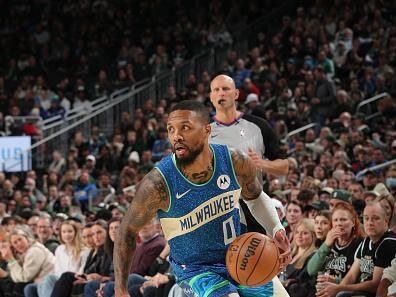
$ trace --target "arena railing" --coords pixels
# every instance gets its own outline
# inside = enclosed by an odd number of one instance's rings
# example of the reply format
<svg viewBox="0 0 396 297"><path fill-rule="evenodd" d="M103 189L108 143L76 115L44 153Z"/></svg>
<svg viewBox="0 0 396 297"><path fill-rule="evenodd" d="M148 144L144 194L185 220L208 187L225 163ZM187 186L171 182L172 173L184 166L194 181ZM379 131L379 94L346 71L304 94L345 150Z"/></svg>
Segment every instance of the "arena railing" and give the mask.
<svg viewBox="0 0 396 297"><path fill-rule="evenodd" d="M76 118L74 117L79 117L83 116L88 112L86 111L85 111L83 107L77 107L79 108L74 108L67 111L65 115L63 117L59 115L43 120L41 123L42 126L44 131L49 128L53 129L59 126L60 128L66 123L70 120L74 120ZM110 100L108 96L102 96L98 98L91 102L91 106L94 110L96 106L101 105L102 105Z"/></svg>
<svg viewBox="0 0 396 297"><path fill-rule="evenodd" d="M366 172L371 171L375 171L383 169L389 167L394 164L396 164L396 159L391 159L393 160L390 160L380 164L366 168L358 172L355 177L357 180L361 180L363 176L364 176Z"/></svg>
<svg viewBox="0 0 396 297"><path fill-rule="evenodd" d="M118 90L110 95L109 98L103 97L96 100L92 103L92 109L88 115L82 108L72 110L62 119L56 120L52 122L48 121L46 125L42 128L43 138L33 146L31 147L31 151L39 153L38 147L45 145L44 151L50 151L57 150L66 155L71 137L75 131L81 130L85 136L88 136L93 125L98 125L105 135L109 136L113 133L113 129L121 120L120 116L123 111L127 111L132 115L137 107L143 106L144 101L151 99L156 105L160 99L166 98L169 86L174 86L176 90L182 89L186 84L188 75L193 72L199 80L203 71L207 71L214 72L217 56L221 59L227 55L228 48L217 48L196 56L191 60L185 62L175 67L167 72L135 84L129 88Z"/></svg>
<svg viewBox="0 0 396 297"><path fill-rule="evenodd" d="M222 68L228 52L230 48L218 46L207 51L199 54L190 60L185 62L180 65L176 66L172 70L139 82L133 85L132 90L147 82L153 80L157 82L157 93L162 97L166 94L168 86L173 85L179 91L185 84L188 74L194 73L199 81L204 70L212 73ZM267 25L272 22L273 16L280 15L286 11L291 11L291 7L297 5L292 0L287 3L271 10L271 12L266 16L235 33L234 40L238 41L233 43L233 48L240 54L246 54L248 49L247 46L246 34L252 34L252 32L267 30L270 26ZM43 122L44 131L46 129L47 123L50 124L51 133L68 125L68 120L74 121L81 116L83 112L81 109L73 109L69 111L65 118L58 117L53 119L49 119ZM100 101L104 98L102 97L98 99L95 99L92 103L94 106L96 101ZM113 97L117 91L109 97ZM52 123L59 121L57 125ZM80 116L76 116L78 113Z"/></svg>
<svg viewBox="0 0 396 297"><path fill-rule="evenodd" d="M385 97L389 96L389 94L385 92L380 94L379 94L364 100L357 105L356 109L356 113L359 113L362 108L369 105L370 104L384 98ZM368 114L367 116L369 116Z"/></svg>
<svg viewBox="0 0 396 297"><path fill-rule="evenodd" d="M44 146L46 151L59 150L63 155L67 154L69 146L69 138L76 130L86 131L90 131L92 125L97 125L102 128L103 132L112 132L114 125L113 121L119 122L120 121L119 117L109 117L107 113L109 109L114 108L121 110L134 110L134 96L148 86L144 86L135 90L134 94L128 93L119 95L113 98L113 100L104 106L79 119L75 119L74 123L69 123L68 126L62 128L57 131L55 131L46 137L38 141L29 148L30 151L34 151Z"/></svg>
<svg viewBox="0 0 396 297"><path fill-rule="evenodd" d="M290 137L291 137L305 131L309 129L314 128L319 124L317 123L311 123L296 129L286 134L286 136L282 139L281 140L282 143L286 143Z"/></svg>
<svg viewBox="0 0 396 297"><path fill-rule="evenodd" d="M60 115L55 115L57 116L53 116L49 118L42 120L41 123L42 127L46 127L48 125L62 120L63 117Z"/></svg>
<svg viewBox="0 0 396 297"><path fill-rule="evenodd" d="M276 18L278 21L282 15L291 13L296 6L297 1L286 1L278 7L273 9L259 21L240 31L233 38L233 44L229 46L215 46L193 57L192 59L175 66L170 70L137 83L129 88L117 91L110 95L108 100L104 100L98 105L98 109L93 109L88 115L77 111L75 115L69 114L63 119L58 122L49 122L44 129L43 138L34 144L29 150L34 157L33 165L37 169L44 169L49 162L52 151L59 150L62 154L66 156L70 144L70 140L75 131L82 131L83 135L88 136L93 125L97 125L106 136L110 137L120 122L122 112L128 111L132 116L136 108L141 107L146 100L151 99L156 105L160 99L166 98L170 86L172 86L178 91L185 87L187 80L189 74L193 73L199 82L204 71L208 71L211 74L221 70L230 50L236 50L239 55L246 55L248 50L248 43L247 38L260 31L268 32L269 28L268 24L272 24ZM43 160L38 162L35 160Z"/></svg>

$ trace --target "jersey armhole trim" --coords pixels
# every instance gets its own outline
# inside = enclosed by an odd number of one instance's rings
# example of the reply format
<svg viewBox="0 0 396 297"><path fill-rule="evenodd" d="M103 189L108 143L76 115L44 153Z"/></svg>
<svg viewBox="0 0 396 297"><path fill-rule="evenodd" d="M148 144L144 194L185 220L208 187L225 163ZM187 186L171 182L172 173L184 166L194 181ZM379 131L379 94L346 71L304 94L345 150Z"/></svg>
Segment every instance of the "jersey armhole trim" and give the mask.
<svg viewBox="0 0 396 297"><path fill-rule="evenodd" d="M227 145L226 144L226 148L228 152L228 155L232 170L235 180L240 189L242 189L241 185L239 183L237 176L235 172L233 161L230 150L229 149Z"/></svg>
<svg viewBox="0 0 396 297"><path fill-rule="evenodd" d="M160 168L159 168L155 166L154 168L159 172L165 182L167 190L169 197L169 205L167 210L164 210L164 212L169 212L170 209L172 204L172 198L169 187L168 182Z"/></svg>

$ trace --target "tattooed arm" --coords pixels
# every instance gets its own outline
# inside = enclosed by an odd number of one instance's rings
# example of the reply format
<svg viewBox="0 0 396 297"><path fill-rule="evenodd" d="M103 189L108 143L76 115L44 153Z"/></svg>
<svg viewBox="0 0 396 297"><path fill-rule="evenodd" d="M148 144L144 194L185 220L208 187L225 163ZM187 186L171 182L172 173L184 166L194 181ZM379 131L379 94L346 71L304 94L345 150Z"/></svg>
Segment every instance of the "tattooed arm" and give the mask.
<svg viewBox="0 0 396 297"><path fill-rule="evenodd" d="M236 150L231 150L231 154L234 166L234 169L242 189L241 195L255 219L264 227L269 235L273 236L278 231L284 229L280 221L276 210L269 196L262 191L262 187L257 177L255 166L251 159L246 154Z"/></svg>
<svg viewBox="0 0 396 297"><path fill-rule="evenodd" d="M281 270L285 267L291 259L290 256L290 245L283 227L281 223L276 210L269 196L262 191L262 187L257 177L254 163L247 155L237 150L230 150L235 172L242 189L241 195L253 216L266 230L268 235L272 236L279 247L283 252L280 256L281 264Z"/></svg>
<svg viewBox="0 0 396 297"><path fill-rule="evenodd" d="M249 155L245 154L238 150L230 149L234 167L234 169L238 179L238 181L242 188L242 192L241 193L244 200L252 200L258 198L262 191L262 187L257 177L256 166L248 156Z"/></svg>
<svg viewBox="0 0 396 297"><path fill-rule="evenodd" d="M136 245L136 238L138 231L155 217L158 209L167 209L170 201L165 182L159 172L155 168L147 174L139 184L134 198L127 212L122 221L120 228L119 235L115 243L114 256L115 286L115 297L128 296L127 285L127 281Z"/></svg>

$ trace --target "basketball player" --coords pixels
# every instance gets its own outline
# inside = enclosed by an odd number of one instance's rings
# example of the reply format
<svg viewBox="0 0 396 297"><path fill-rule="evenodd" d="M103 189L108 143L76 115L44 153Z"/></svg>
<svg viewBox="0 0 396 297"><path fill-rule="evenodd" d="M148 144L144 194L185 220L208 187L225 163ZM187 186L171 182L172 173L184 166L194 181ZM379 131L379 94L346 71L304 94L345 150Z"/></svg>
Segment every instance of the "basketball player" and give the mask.
<svg viewBox="0 0 396 297"><path fill-rule="evenodd" d="M236 102L239 96L239 91L236 87L232 78L226 75L217 75L211 82L211 86L210 99L216 111L216 113L211 124L212 131L208 141L211 143L225 144L232 148L236 148L248 154L252 159L258 169L258 178L262 182L262 172L277 176L287 175L289 166L287 159L282 159L282 155L278 143L277 137L269 125L264 119L251 115L243 113L237 110ZM245 215L248 231L266 233L263 228L251 214L243 201L241 201L241 207ZM264 160L262 156L269 158ZM265 202L270 204L269 200Z"/></svg>
<svg viewBox="0 0 396 297"><path fill-rule="evenodd" d="M169 115L167 125L168 137L172 145L173 154L165 158L151 171L142 180L120 228L120 235L116 242L114 256L116 297L127 296L127 278L134 251L137 232L147 222L155 216L159 218L165 235L170 245L170 261L178 282L188 296L206 296L210 297L235 296L288 296L280 282L273 281L261 287L253 287L239 286L228 277L225 262L225 256L228 245L240 234L239 195L245 199L250 211L258 218L260 223L271 229L274 238L283 249L287 249L288 242L274 209L267 209L263 201L265 195L257 178L255 166L247 156L239 151L229 149L223 145L209 145L208 140L211 130L209 123L207 107L196 101L184 101L175 105ZM286 259L290 258L287 251L279 257L284 266Z"/></svg>

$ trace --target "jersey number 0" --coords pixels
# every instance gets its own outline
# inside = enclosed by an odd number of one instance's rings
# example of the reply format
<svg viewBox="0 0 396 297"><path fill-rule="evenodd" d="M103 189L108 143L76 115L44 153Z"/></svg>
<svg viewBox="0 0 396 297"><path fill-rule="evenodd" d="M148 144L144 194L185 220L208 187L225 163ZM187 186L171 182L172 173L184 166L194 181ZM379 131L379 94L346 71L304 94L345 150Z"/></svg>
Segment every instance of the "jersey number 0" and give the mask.
<svg viewBox="0 0 396 297"><path fill-rule="evenodd" d="M223 221L223 228L224 244L227 245L231 243L236 237L236 233L234 224L233 219L233 217L229 217L227 220Z"/></svg>

